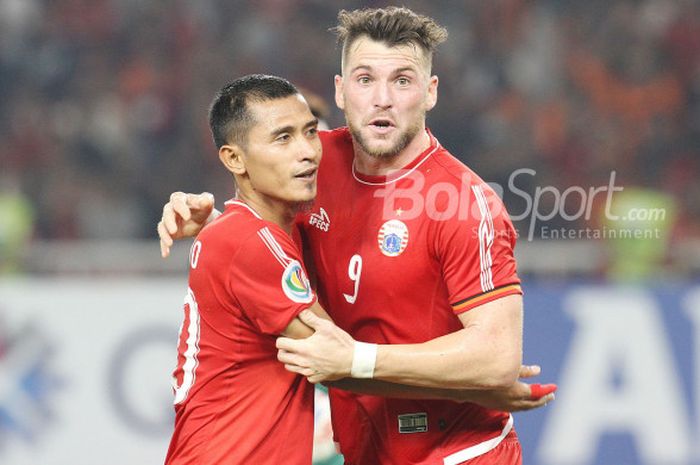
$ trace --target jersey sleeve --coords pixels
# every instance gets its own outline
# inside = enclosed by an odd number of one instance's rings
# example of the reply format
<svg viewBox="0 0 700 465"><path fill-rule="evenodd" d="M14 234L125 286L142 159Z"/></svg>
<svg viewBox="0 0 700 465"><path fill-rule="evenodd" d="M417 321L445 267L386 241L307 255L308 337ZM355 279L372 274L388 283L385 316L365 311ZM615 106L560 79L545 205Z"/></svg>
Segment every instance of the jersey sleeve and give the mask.
<svg viewBox="0 0 700 465"><path fill-rule="evenodd" d="M443 277L447 285L450 302L455 313L459 314L507 295L522 294L514 256L514 250L517 234L499 197L486 184L476 184L471 186L469 215L463 219L454 218L440 222L438 236L438 253L441 261Z"/></svg>
<svg viewBox="0 0 700 465"><path fill-rule="evenodd" d="M231 293L238 302L243 312L263 334L279 335L301 311L311 306L317 298L311 287L298 250L291 239L284 233L263 226L248 238L232 261L229 282Z"/></svg>

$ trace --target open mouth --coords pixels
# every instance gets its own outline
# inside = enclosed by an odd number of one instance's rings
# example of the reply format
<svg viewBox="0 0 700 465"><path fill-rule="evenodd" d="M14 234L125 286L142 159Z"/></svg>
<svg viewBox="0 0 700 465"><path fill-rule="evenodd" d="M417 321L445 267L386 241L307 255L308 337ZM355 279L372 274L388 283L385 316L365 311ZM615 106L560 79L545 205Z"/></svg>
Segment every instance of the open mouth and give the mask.
<svg viewBox="0 0 700 465"><path fill-rule="evenodd" d="M370 121L369 124L371 126L378 129L386 129L394 127L394 126L393 122L389 119L385 118L377 118Z"/></svg>

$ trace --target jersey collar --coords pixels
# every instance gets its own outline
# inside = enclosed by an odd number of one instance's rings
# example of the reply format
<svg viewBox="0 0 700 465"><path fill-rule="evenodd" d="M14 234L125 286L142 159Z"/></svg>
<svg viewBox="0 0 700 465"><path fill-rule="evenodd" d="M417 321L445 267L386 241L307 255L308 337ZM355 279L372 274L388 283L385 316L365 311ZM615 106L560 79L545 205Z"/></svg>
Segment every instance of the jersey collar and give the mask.
<svg viewBox="0 0 700 465"><path fill-rule="evenodd" d="M260 215L251 207L245 203L235 198L234 198L225 202L225 206L228 207L236 206L245 208L246 209L252 213L256 218L261 219L262 219Z"/></svg>

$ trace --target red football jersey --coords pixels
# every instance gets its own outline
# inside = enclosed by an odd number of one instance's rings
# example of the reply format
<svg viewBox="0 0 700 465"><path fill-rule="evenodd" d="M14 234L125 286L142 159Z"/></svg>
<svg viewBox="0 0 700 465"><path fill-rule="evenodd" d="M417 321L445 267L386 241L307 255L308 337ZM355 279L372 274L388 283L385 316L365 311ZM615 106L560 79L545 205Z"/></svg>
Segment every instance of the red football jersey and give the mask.
<svg viewBox="0 0 700 465"><path fill-rule="evenodd" d="M352 140L347 128L321 133L324 155L319 174L318 196L312 211L303 223L319 279L318 298L336 323L359 341L379 343L419 343L462 329L458 314L503 296L521 293L513 255L516 233L500 199L476 174L442 148L431 134L431 147L402 170L387 177L361 175L354 170ZM512 419L509 414L490 410L470 403L387 399L332 390L331 399L334 433L348 464L429 464L457 463L489 450L511 431Z"/></svg>
<svg viewBox="0 0 700 465"><path fill-rule="evenodd" d="M175 427L165 464L311 464L313 428L313 386L302 377L286 371L276 357L275 339L300 312L316 301L302 265L297 246L281 228L260 218L254 211L241 202L229 200L224 214L201 231L193 245L190 256L189 288L184 307L185 317L180 331L177 367L174 372L175 404Z"/></svg>

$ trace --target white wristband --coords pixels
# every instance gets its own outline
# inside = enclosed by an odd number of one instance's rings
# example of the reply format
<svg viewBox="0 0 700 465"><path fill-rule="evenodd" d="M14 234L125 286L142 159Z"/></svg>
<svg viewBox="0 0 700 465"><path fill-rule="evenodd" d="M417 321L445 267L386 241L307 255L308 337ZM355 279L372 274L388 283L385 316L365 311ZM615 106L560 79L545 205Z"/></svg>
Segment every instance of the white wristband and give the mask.
<svg viewBox="0 0 700 465"><path fill-rule="evenodd" d="M356 341L354 347L353 359L351 369L351 377L369 379L373 379L378 345Z"/></svg>

